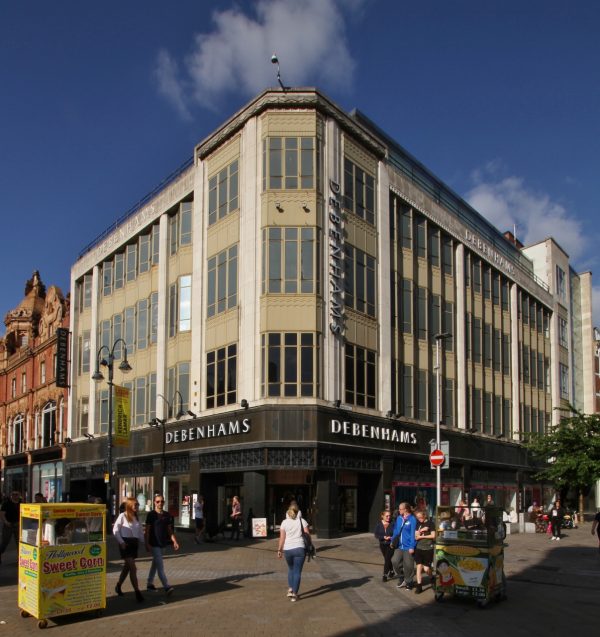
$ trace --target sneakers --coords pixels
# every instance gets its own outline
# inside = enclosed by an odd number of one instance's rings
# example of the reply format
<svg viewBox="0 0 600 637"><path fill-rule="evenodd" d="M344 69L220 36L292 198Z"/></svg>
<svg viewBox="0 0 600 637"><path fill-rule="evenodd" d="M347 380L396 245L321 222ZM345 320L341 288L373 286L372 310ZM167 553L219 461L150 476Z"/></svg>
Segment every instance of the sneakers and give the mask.
<svg viewBox="0 0 600 637"><path fill-rule="evenodd" d="M407 585L406 583L406 589L409 591L413 589L413 585L412 583L408 583Z"/></svg>
<svg viewBox="0 0 600 637"><path fill-rule="evenodd" d="M397 583L396 587L400 589L401 588L405 588L407 586L404 580L402 580Z"/></svg>
<svg viewBox="0 0 600 637"><path fill-rule="evenodd" d="M290 601L292 602L296 602L298 599L298 595L294 594L293 593L290 597Z"/></svg>
<svg viewBox="0 0 600 637"><path fill-rule="evenodd" d="M117 584L115 587L115 592L116 592L118 596L123 596L124 594L122 591L121 585L122 584L118 583Z"/></svg>
<svg viewBox="0 0 600 637"><path fill-rule="evenodd" d="M556 537L556 540L559 541L561 540L561 537Z"/></svg>
<svg viewBox="0 0 600 637"><path fill-rule="evenodd" d="M417 584L415 587L415 594L419 594L423 592L422 584Z"/></svg>
<svg viewBox="0 0 600 637"><path fill-rule="evenodd" d="M390 571L387 575L388 579L391 580L395 578L395 576L396 576L394 571Z"/></svg>
<svg viewBox="0 0 600 637"><path fill-rule="evenodd" d="M165 594L168 596L172 595L172 594L174 591L174 587L170 586L165 589Z"/></svg>
<svg viewBox="0 0 600 637"><path fill-rule="evenodd" d="M382 582L384 582L384 583L388 581L388 579L387 575L383 575L382 578Z"/></svg>
<svg viewBox="0 0 600 637"><path fill-rule="evenodd" d="M148 584L147 586L147 590L150 591L155 591L157 590L155 586L152 584Z"/></svg>

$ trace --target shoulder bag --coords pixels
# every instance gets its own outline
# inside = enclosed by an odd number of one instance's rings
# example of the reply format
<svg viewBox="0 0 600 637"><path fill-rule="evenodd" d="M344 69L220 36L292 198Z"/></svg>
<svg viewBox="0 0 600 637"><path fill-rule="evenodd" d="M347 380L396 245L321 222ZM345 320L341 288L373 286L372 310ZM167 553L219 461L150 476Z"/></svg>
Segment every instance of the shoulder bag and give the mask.
<svg viewBox="0 0 600 637"><path fill-rule="evenodd" d="M309 561L316 558L316 550L312 541L310 535L305 532L301 516L299 518L302 536L304 544L305 552L305 556L308 562Z"/></svg>

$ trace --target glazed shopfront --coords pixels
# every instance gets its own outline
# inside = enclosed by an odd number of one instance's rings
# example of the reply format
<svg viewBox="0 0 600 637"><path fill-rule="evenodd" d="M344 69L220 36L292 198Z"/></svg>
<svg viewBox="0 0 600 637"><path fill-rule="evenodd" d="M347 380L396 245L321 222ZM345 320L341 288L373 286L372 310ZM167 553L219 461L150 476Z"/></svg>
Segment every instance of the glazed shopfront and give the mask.
<svg viewBox="0 0 600 637"><path fill-rule="evenodd" d="M227 522L231 500L235 494L241 497L245 526L251 517L266 518L271 529L275 529L284 517L289 502L294 498L319 537L332 537L344 532L372 531L383 507L395 507L402 499L432 509L435 495L435 474L428 461L433 428L388 419L363 417L348 411L309 407L284 408L277 406L242 411L227 420L198 419L168 423L162 433L150 427L133 430L129 448L114 448L120 500L127 496L137 497L141 511L150 511L153 493L163 490L163 467L169 509L179 527L192 527L192 501L200 493L204 496L208 531L214 533ZM521 447L517 445L483 440L458 431L446 430L441 437L450 440L451 466L442 472L442 501L451 505L469 497L472 489L491 487L494 477L495 493L500 493L499 485L518 491L518 476L524 467ZM97 459L106 455L106 441L75 444L69 451L69 492L82 500L84 491L94 488L101 498L106 488L91 478L102 473L104 464Z"/></svg>

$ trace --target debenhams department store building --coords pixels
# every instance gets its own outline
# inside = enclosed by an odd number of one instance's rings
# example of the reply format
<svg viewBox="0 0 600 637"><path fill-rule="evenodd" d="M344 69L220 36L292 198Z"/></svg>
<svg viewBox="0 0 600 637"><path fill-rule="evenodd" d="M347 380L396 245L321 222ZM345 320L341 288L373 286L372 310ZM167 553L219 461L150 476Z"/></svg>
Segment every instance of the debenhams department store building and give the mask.
<svg viewBox="0 0 600 637"><path fill-rule="evenodd" d="M140 206L82 253L72 269L72 381L66 490L73 500L103 494L108 422L108 385L91 379L100 347L116 345L115 383L130 388L132 432L129 446L114 448L114 465L120 498L133 494L149 507L153 492L161 490L163 459L169 508L180 526L189 524L189 505L195 493L203 493L210 521L224 521L232 495L241 495L244 512L279 523L290 499L295 497L320 536L328 537L342 530L370 530L384 505L402 499L435 505L435 475L427 462L437 416L436 334L451 333L441 344L442 438L450 441L451 463L443 472L443 503L491 491L498 503L517 508L535 491L520 444L521 432L543 430L553 415L551 338L554 302L548 288L535 280L532 262L484 219L359 113L347 114L316 89L264 91L195 148L192 159ZM124 375L117 369L122 350L119 339L125 339L131 371Z"/></svg>

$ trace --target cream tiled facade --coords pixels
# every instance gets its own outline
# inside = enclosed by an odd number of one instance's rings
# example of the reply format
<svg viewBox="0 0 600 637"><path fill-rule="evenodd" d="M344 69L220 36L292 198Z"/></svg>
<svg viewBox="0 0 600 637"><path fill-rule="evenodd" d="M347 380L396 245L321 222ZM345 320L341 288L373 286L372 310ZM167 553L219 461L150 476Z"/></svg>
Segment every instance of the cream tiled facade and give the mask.
<svg viewBox="0 0 600 637"><path fill-rule="evenodd" d="M203 492L215 520L224 520L230 497L241 493L245 509L274 523L291 496L302 500L319 533L329 536L343 529L369 529L384 505L399 498L421 499L432 507L432 475L427 458L437 418L451 449L442 498L447 504L488 491L506 508L523 509L533 498L551 497L533 478L521 441L533 433L542 433L560 414L553 408L569 402L585 407L594 396L591 315L591 274L576 275L563 251L553 239L521 250L360 113L347 114L315 89L263 92L194 149L194 158L142 206L87 249L71 269L73 349L69 431L74 442L69 475L72 494L100 491L107 445L107 386L90 380L103 346L122 356L122 338L133 370L126 376L115 370L115 383L127 385L132 397L130 446L114 448L119 497L132 493L147 501L164 472L170 505L181 525L189 524L189 507L196 493ZM436 335L444 334L440 378L442 412L437 414Z"/></svg>

